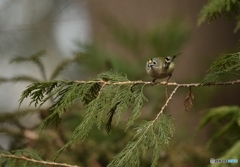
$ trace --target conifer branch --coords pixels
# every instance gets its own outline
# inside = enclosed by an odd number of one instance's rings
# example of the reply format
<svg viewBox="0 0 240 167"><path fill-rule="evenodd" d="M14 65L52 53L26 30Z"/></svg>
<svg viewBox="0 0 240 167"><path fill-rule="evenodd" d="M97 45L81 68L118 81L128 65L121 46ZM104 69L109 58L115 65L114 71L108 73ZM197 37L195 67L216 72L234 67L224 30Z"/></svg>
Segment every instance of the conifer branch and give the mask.
<svg viewBox="0 0 240 167"><path fill-rule="evenodd" d="M162 114L164 110L167 106L169 102L172 98L173 96L176 92L180 86L176 86L175 88L170 95L163 106L162 107L160 111L157 115L155 119L154 118L154 122L159 119L160 115Z"/></svg>
<svg viewBox="0 0 240 167"><path fill-rule="evenodd" d="M83 113L83 119L74 130L70 140L59 150L56 153L52 159L55 159L65 150L74 144L85 139L92 128L94 124L100 129L102 124L106 122L107 131L111 128L112 118L115 114L117 124L118 123L123 112L127 111L127 109L131 108L128 122L126 126L127 130L141 114L144 103L147 99L144 95L143 90L146 85L152 85L174 86L174 89L157 115L152 121L148 121L138 127L137 132L133 139L126 147L126 148L115 157L109 166L122 166L128 161L127 165L138 166L140 155L151 147L153 150L153 156L152 163L156 164L159 157L159 152L167 148L174 132L174 128L171 117L163 114L163 112L179 88L184 87L190 88L191 87L212 86L227 85L240 84L240 80L236 80L227 82L205 82L185 84L160 82L155 83L148 81L130 81L125 74L120 74L116 71L108 71L102 73L97 76L96 80L82 81L77 81L57 80L35 83L29 85L20 98L20 106L25 98L31 98L30 104L33 104L39 107L52 97L54 98L54 103L49 109L50 115L43 121L38 130L41 131L51 124L58 126L61 120L62 115L66 112L68 108L72 106L77 100L82 102L85 107L85 111ZM109 111L113 114L109 120Z"/></svg>
<svg viewBox="0 0 240 167"><path fill-rule="evenodd" d="M176 86L157 115L154 119L154 120L146 122L144 124L137 128L137 132L133 139L126 147L126 148L115 157L108 166L109 167L120 166L139 166L139 158L140 154L144 152L151 147L153 148L154 152L152 160L152 166L156 166L159 155L160 150L164 149L168 146L170 138L172 137L173 133L173 129L174 129L170 119L166 116L163 113L163 111L167 106L169 102L180 86ZM162 129L158 132L157 130L158 128ZM151 138L147 138L147 136L152 136ZM165 136L166 138L162 137Z"/></svg>
<svg viewBox="0 0 240 167"><path fill-rule="evenodd" d="M0 157L3 157L12 159L16 159L29 162L34 163L46 165L48 165L62 167L81 167L76 165L71 165L64 163L49 162L47 161L37 160L25 157L26 156L20 156L5 154L0 153Z"/></svg>
<svg viewBox="0 0 240 167"><path fill-rule="evenodd" d="M223 15L224 16L225 16L228 21L232 19L236 16L238 15L239 5L240 7L239 1L237 0L210 0L201 10L199 19L198 20L198 25L202 24L203 22L207 20L209 22L213 21L214 20Z"/></svg>
<svg viewBox="0 0 240 167"><path fill-rule="evenodd" d="M143 80L135 81L125 81L115 82L100 80L96 80L98 81L74 81L77 83L85 84L96 83L108 85L136 85L140 84L149 85L166 85L166 83L165 81L161 82L158 82L154 83L150 81L141 81ZM240 84L240 80L232 80L234 81L220 82L214 82L198 83L182 84L174 82L170 83L168 83L168 86L188 87L193 87L210 86L218 86L229 85Z"/></svg>

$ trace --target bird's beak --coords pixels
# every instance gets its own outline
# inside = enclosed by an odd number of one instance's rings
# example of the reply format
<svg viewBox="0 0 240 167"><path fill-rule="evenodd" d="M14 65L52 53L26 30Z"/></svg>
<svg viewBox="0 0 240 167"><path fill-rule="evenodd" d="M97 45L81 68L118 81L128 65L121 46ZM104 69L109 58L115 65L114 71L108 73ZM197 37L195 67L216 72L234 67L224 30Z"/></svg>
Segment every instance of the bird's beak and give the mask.
<svg viewBox="0 0 240 167"><path fill-rule="evenodd" d="M153 65L151 64L149 64L148 67L153 68Z"/></svg>

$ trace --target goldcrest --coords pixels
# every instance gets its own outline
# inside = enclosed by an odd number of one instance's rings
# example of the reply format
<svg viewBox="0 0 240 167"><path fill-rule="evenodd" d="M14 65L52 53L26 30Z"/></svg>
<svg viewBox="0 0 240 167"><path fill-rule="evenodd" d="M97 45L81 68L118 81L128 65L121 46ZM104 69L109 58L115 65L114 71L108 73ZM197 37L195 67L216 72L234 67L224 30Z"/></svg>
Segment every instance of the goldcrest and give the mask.
<svg viewBox="0 0 240 167"><path fill-rule="evenodd" d="M166 57L158 57L149 59L146 64L146 71L153 79L154 77L153 81L154 83L156 79L162 79L168 77L167 81L168 83L168 81L172 75L173 71L174 71L175 65L173 61L177 56L181 54L182 53L178 53L178 54L172 56Z"/></svg>

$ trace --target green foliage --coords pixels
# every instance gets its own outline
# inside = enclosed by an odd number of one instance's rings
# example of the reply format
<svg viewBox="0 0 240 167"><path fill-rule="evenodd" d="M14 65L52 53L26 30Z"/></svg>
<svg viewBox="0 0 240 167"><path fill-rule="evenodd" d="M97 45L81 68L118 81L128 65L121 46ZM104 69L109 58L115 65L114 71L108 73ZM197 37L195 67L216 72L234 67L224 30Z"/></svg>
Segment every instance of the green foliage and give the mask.
<svg viewBox="0 0 240 167"><path fill-rule="evenodd" d="M240 52L236 52L238 53L228 54L224 54L217 58L212 64L209 70L209 74L206 75L203 81L204 82L215 82L219 77L228 75L239 75L240 69Z"/></svg>
<svg viewBox="0 0 240 167"><path fill-rule="evenodd" d="M56 155L56 157L64 150L71 145L77 142L77 141L85 139L94 124L100 129L101 125L107 119L109 111L115 111L119 121L121 115L125 111L130 107L132 107L132 113L129 118L126 128L130 127L139 116L140 116L141 110L143 106L143 102L147 100L143 94L143 90L144 86L129 84L117 84L119 82L129 82L126 75L120 74L114 71L110 71L99 74L95 81L85 81L81 82L75 81L53 81L37 83L33 83L32 85L28 86L26 90L22 93L20 100L20 105L24 99L30 97L31 101L30 104L34 104L36 106L42 106L45 102L51 98L54 98L54 103L49 109L50 114L42 123L39 128L40 132L50 124L57 126L60 122L62 116L64 112L74 104L77 100L81 102L85 105L85 112L83 121L76 127L70 140ZM111 123L108 120L108 127ZM111 83L116 83L116 84L109 84Z"/></svg>
<svg viewBox="0 0 240 167"><path fill-rule="evenodd" d="M222 143L224 143L226 147L227 151L223 154L223 157L234 158L235 156L239 156L236 158L240 159L239 148L238 150L239 144L238 145L240 136L239 132L240 128L240 108L237 106L223 106L219 107L210 109L208 113L202 118L200 123L198 127L198 130L210 124L214 127L214 132L212 136L208 141L207 146L213 145L215 144L221 139ZM228 157L229 154L234 151L235 151L236 155L232 157ZM237 146L237 148L234 147Z"/></svg>
<svg viewBox="0 0 240 167"><path fill-rule="evenodd" d="M234 30L234 32L237 32L240 28L240 17L238 13L240 4L239 0L209 0L208 4L203 7L200 13L200 16L198 20L198 25L199 25L206 21L211 22L221 16L224 15L228 21L232 20L235 16L236 20L236 26Z"/></svg>
<svg viewBox="0 0 240 167"><path fill-rule="evenodd" d="M30 159L42 161L40 154L37 151L33 150L26 149L24 150L17 150L10 152L0 150L0 154L8 155L12 156L10 157L4 156L0 156L0 162L1 166L15 167L16 166L22 167L37 166L41 167L46 165L42 165L33 161L26 161L26 159L20 157L26 157ZM12 158L14 157L15 155L15 158Z"/></svg>
<svg viewBox="0 0 240 167"><path fill-rule="evenodd" d="M108 166L109 167L121 166L122 167L135 167L140 166L140 158L141 154L144 154L147 150L151 149L153 150L152 161L152 167L157 166L157 163L159 158L160 152L164 150L168 147L170 138L173 136L174 128L172 121L173 120L171 116L166 116L168 115L161 114L159 118L156 120L151 121L147 121L142 124L138 127L135 129L137 130L136 134L133 138L127 145L111 162Z"/></svg>
<svg viewBox="0 0 240 167"><path fill-rule="evenodd" d="M2 111L1 116L0 122L5 124L7 126L2 126L0 129L1 133L3 133L15 139L11 146L11 149L19 149L19 147L23 147L24 146L26 141L25 130L26 128L22 126L22 125L19 120L20 119L26 116L30 115L34 113L39 113L39 117L45 118L47 113L47 115L49 115L48 111L44 110L46 109L40 110L38 109L24 110L16 111L10 113ZM58 92L54 92L53 89L57 87L57 82L50 83L51 86L42 91L41 90L41 84L36 84L41 82L42 81L38 79L29 75L19 74L18 75L10 78L4 77L0 77L0 82L2 83L13 82L31 82L36 83L35 87L36 89L40 88L40 89L35 93L40 95L40 93L45 91L46 95L52 93L53 95ZM28 57L17 57L11 60L10 63L27 63L29 62L35 64L36 66L40 71L42 75L42 80L47 80L44 65L41 59L46 52L47 51L40 51L35 54ZM50 74L50 79L53 79L59 76L59 74L71 64L79 60L80 60L81 56L80 53L72 58L66 59L60 62L53 71L51 75ZM38 96L40 97L35 96L36 100L35 102L31 102L36 106L40 104L40 102L42 103L39 107L50 98L51 102L55 97L51 96L50 97L45 99L46 101L41 101L43 97ZM19 162L13 159L15 158L8 158L9 162L10 160L13 165L16 163L14 161ZM17 127L13 130L11 126ZM60 89L56 89L55 91L61 90L62 86ZM44 84L44 81L43 83L45 86L50 84ZM58 119L55 119L56 123L57 123ZM46 146L48 141L45 141ZM62 133L61 137L65 135L63 134ZM21 160L21 161L23 165L23 160ZM26 164L28 166L29 166L27 162ZM30 141L33 142L33 140ZM11 125L10 127L8 126Z"/></svg>
<svg viewBox="0 0 240 167"><path fill-rule="evenodd" d="M240 138L239 132L240 128L240 108L237 106L223 106L221 107L213 108L209 110L208 114L207 114L202 118L200 123L198 129L202 128L210 124L215 126L214 127L214 132L212 136L208 141L207 145L210 146L210 144L214 146L219 147L219 141L223 141L221 142L225 144L226 149L220 154L221 156L216 159L240 159L240 155L239 151L240 147L240 142L239 138ZM222 166L218 163L214 163L216 164L210 165L216 167ZM219 156L219 150L218 151L217 150Z"/></svg>
<svg viewBox="0 0 240 167"><path fill-rule="evenodd" d="M132 126L140 115L145 101L147 100L143 93L145 85L143 84L134 84L130 82L125 74L118 73L117 71L109 71L99 74L95 80L87 81L82 81L52 80L55 78L71 63L83 57L79 54L73 58L64 60L55 68L50 76L49 81L45 72L45 68L41 60L42 56L47 52L41 51L29 57L17 57L11 60L11 63L23 63L30 62L35 64L39 69L42 75L43 82L40 80L27 75L20 75L10 78L0 78L1 82L17 82L21 81L34 82L26 88L19 100L20 104L27 98L31 99L29 104L39 108L48 101L51 100L52 104L47 111L43 110L47 114L42 117L44 119L38 129L40 133L41 131L50 125L58 127L64 114L73 106L77 103L85 107L81 111L83 118L78 120L77 125L74 130L69 141L55 154L54 159L58 157L60 153L70 146L86 138L94 125L99 129L104 125L108 134L114 121L117 126L120 121L122 116L126 110L129 117L126 124L125 131ZM150 147L153 151L153 166L156 166L159 156L159 151L164 149L168 146L170 138L173 134L173 126L170 117L160 113L159 120L149 121L149 124L141 126L137 129L137 133L131 142L144 143L146 146L139 150L138 155L145 152ZM13 157L2 160L3 164L7 162L9 166L13 166L21 160L22 166L33 166L27 161ZM7 120L12 121L33 111L23 111L13 116L10 114L3 115L2 121ZM18 156L25 156L36 159L33 155L22 153L24 150L16 151ZM144 133L145 139L141 138L141 133ZM124 82L125 84L119 84L119 82ZM42 111L38 110L42 115ZM154 136L154 140L150 139ZM140 160L136 163L140 164ZM134 165L135 161L131 163Z"/></svg>
<svg viewBox="0 0 240 167"><path fill-rule="evenodd" d="M211 146L217 150L217 156L222 155L217 159L232 159L234 158L239 159L240 157L239 151L240 147L240 137L239 133L240 127L240 108L237 106L223 106L219 107L210 109L208 113L202 118L200 123L198 127L198 130L208 125L212 125L214 130L213 134L208 141L207 146ZM237 25L234 31L237 32L240 27L240 21L238 12L239 10L240 0L210 0L206 6L202 9L198 23L200 24L207 20L210 22L224 14L228 21L232 19L236 15L237 21ZM210 67L209 74L206 75L203 82L214 82L218 79L223 76L235 75L239 75L240 67L240 52L230 54L224 54L217 58ZM216 163L210 166L223 166L219 163ZM222 147L218 148L220 144ZM232 164L233 166L236 164Z"/></svg>
<svg viewBox="0 0 240 167"><path fill-rule="evenodd" d="M206 21L210 22L219 17L222 15L223 15L228 19L226 20L230 20L235 16L233 15L237 15L240 3L239 0L209 0L208 4L203 7L200 13L200 16L198 22L199 25Z"/></svg>

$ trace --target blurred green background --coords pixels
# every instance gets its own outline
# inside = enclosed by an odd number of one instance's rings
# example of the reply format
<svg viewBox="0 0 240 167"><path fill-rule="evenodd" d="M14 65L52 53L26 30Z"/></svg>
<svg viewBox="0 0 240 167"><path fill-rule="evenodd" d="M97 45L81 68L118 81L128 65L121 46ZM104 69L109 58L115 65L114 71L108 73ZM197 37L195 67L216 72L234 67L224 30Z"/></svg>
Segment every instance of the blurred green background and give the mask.
<svg viewBox="0 0 240 167"><path fill-rule="evenodd" d="M53 1L22 0L17 1L9 0L0 2L0 54L1 58L0 65L1 77L8 78L21 74L31 75L43 80L47 79L58 63L79 54L80 59L66 69L58 79L87 80L94 79L98 73L112 69L116 69L120 72L126 74L130 80L140 80L151 81L150 77L146 75L145 64L147 59L158 56L169 56L180 52L184 53L176 59L176 68L170 82L184 83L201 82L201 81L217 55L236 51L239 34L233 34L234 23L221 18L209 24L205 23L198 27L197 22L200 10L207 1L194 1L189 0L177 1L159 1L153 0L143 1L133 0L129 1L105 0L98 1L94 0L73 0ZM199 131L195 131L200 121L201 117L207 113L209 108L225 105L239 105L239 85L224 87L202 87L193 89L194 96L193 107L189 112L184 111L183 101L189 89L182 89L174 97L164 113L174 116L175 133L168 149L160 153L159 166L204 166L209 165L209 159L218 157L235 141L229 141L228 146L224 145L227 134L209 146L207 143L217 128L210 124ZM44 159L51 160L53 154L70 138L72 130L81 122L83 106L79 104L74 105L65 115L58 129L49 128L42 133L39 138L35 133L36 128L44 117L47 105L39 110L28 107L28 102L18 110L18 100L22 91L29 83L7 83L0 85L0 111L3 117L10 113L20 112L24 110L33 110L30 114L21 117L15 114L11 114L7 119L1 119L1 129L0 144L3 150L10 150L26 148L35 149L39 151ZM144 91L148 99L141 116L130 130L123 132L128 118L126 114L117 126L113 125L111 132L108 136L103 128L99 130L94 128L86 140L70 148L57 159L61 162L85 166L104 167L116 154L122 150L135 133L133 128L144 120L152 120L165 102L165 88L158 86L147 86ZM9 60L17 56L29 56L43 49L48 51L42 59L46 69L46 78L42 78L36 66L30 63L22 64L8 64ZM141 166L150 166L151 153L147 153L141 158Z"/></svg>

